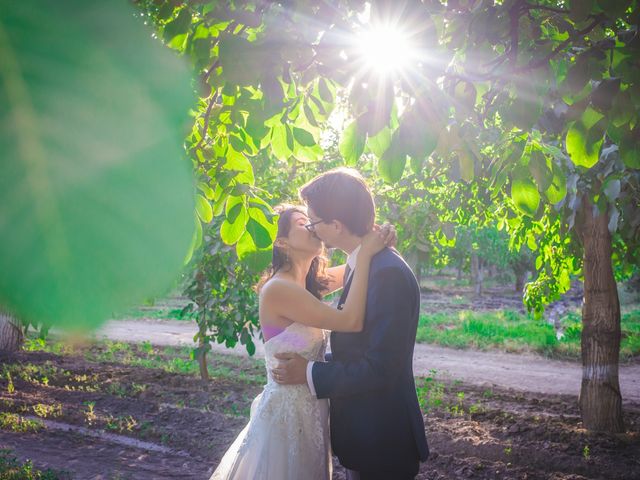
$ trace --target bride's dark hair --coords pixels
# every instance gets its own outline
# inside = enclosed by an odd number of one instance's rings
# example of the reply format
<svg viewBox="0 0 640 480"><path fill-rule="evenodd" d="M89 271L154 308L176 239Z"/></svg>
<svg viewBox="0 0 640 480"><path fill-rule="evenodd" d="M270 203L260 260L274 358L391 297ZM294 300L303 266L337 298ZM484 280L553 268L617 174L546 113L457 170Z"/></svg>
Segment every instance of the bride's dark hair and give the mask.
<svg viewBox="0 0 640 480"><path fill-rule="evenodd" d="M306 277L306 289L318 299L322 299L323 293L326 289L328 282L326 271L327 265L327 259L322 253L313 259L309 270ZM284 204L273 209L279 214L276 239L281 238L287 238L291 228L291 221L294 213L300 213L306 216L306 210L302 207ZM263 276L257 287L258 291L270 279L279 271L283 269L289 269L291 266L289 258L285 250L274 244L273 248L272 263L270 267Z"/></svg>

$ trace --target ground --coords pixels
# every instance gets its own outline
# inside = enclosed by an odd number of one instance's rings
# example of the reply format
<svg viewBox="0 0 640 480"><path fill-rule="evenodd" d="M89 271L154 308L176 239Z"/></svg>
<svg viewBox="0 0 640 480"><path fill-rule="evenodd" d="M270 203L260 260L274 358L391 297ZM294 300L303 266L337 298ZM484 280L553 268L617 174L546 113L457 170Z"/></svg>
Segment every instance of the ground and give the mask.
<svg viewBox="0 0 640 480"><path fill-rule="evenodd" d="M576 361L563 361L551 359L532 354L515 354L497 350L479 351L471 349L455 349L433 345L419 343L414 346L414 373L418 376L429 376L432 370L436 370L441 380L452 380L459 379L468 384L483 387L499 386L532 392L577 395L580 389L581 373L581 365ZM151 339L157 344L179 346L189 348L193 346L193 336L197 326L191 322L142 318L137 320L121 320L109 322L98 332L97 337L120 341L141 342ZM636 357L624 361L620 366L620 378L623 397L640 402L640 359ZM233 349L228 349L223 345L213 344L212 349L218 353L228 353L238 356L247 356L246 349L240 345ZM256 351L255 358L263 358L262 341L256 341Z"/></svg>
<svg viewBox="0 0 640 480"><path fill-rule="evenodd" d="M246 423L249 405L265 380L262 362L237 356L213 354L211 360L213 380L205 384L198 379L187 348L103 341L70 347L58 343L30 344L31 351L0 359L2 371L0 381L0 448L10 448L21 461L31 458L37 467L64 470L58 478L101 479L207 478L234 437ZM422 467L418 478L439 479L473 478L486 479L640 479L640 401L626 401L624 405L627 433L617 436L590 434L581 428L575 395L534 394L510 389L480 387L431 375L417 380L432 456ZM344 479L344 473L338 465L334 478Z"/></svg>
<svg viewBox="0 0 640 480"><path fill-rule="evenodd" d="M179 317L185 298L171 298L135 309L106 324L91 341L79 340L72 344L59 342L55 332L46 342L31 338L24 353L0 358L0 474L15 455L17 467L31 458L36 468L55 470L39 478L32 474L7 478L145 479L186 478L207 479L232 441L248 420L249 404L266 382L260 341L255 358L249 358L242 346L230 351L217 345L209 355L211 382L199 381L196 363L190 359L195 325L192 319ZM519 296L505 287L489 286L485 297L475 298L469 286L452 286L449 278L440 286L436 278L423 287L421 331L439 345L417 343L414 352L414 370L432 456L421 468L420 479L640 479L640 357L634 354L638 348L640 310L636 300L621 302L628 316L625 327L628 353L619 366L627 433L617 436L587 433L581 426L577 404L581 373L575 347L559 349L548 336L536 346L533 341L544 327L524 319ZM469 324L482 327L483 322L494 327L481 342L481 330L470 331ZM503 329L527 329L516 341ZM344 470L336 463L334 479L344 479ZM577 296L568 299L570 308L578 309ZM471 344L463 336L471 333ZM465 348L451 349L441 344Z"/></svg>

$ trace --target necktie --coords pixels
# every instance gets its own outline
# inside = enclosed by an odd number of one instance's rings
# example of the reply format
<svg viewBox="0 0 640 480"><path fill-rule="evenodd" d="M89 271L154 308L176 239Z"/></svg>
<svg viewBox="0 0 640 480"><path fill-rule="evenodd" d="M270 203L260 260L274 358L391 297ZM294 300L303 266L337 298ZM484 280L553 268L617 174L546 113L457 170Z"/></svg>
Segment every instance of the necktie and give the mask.
<svg viewBox="0 0 640 480"><path fill-rule="evenodd" d="M350 266L347 264L346 263L343 279L343 286L346 286L347 281L348 281L351 270Z"/></svg>

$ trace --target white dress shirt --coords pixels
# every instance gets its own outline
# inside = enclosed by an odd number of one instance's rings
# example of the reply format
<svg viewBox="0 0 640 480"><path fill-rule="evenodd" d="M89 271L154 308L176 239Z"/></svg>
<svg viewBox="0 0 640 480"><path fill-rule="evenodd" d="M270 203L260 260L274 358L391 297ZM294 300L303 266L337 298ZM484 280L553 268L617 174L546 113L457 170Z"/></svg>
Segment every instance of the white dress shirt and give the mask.
<svg viewBox="0 0 640 480"><path fill-rule="evenodd" d="M344 281L345 287L349 280L352 276L356 265L357 255L360 250L361 246L359 245L348 255L346 263L350 268L349 275ZM316 362L309 361L307 365L306 374L307 383L311 393L314 396L316 396L316 392L315 387L313 383L312 372L313 364Z"/></svg>

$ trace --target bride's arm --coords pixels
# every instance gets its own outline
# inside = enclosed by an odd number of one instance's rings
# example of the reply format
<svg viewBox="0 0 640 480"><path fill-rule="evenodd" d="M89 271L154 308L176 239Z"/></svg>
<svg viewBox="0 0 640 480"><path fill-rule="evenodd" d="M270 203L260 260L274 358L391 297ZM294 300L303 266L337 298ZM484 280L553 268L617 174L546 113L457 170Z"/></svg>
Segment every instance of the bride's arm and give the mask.
<svg viewBox="0 0 640 480"><path fill-rule="evenodd" d="M364 321L368 280L371 258L384 248L389 234L389 230L372 232L364 237L361 248L357 255L356 266L349 294L342 310L335 309L319 300L301 286L289 280L278 278L273 278L264 285L261 291L260 298L261 302L277 315L293 321L314 327L343 332L356 332L362 330Z"/></svg>
<svg viewBox="0 0 640 480"><path fill-rule="evenodd" d="M343 306L342 310L335 309L315 297L308 291L292 281L277 278L273 278L263 286L260 296L261 302L268 306L272 312L295 322L318 328L342 332L357 332L362 330L364 321L365 311L366 295L370 262L372 255L362 251L358 253L357 266L347 300Z"/></svg>

